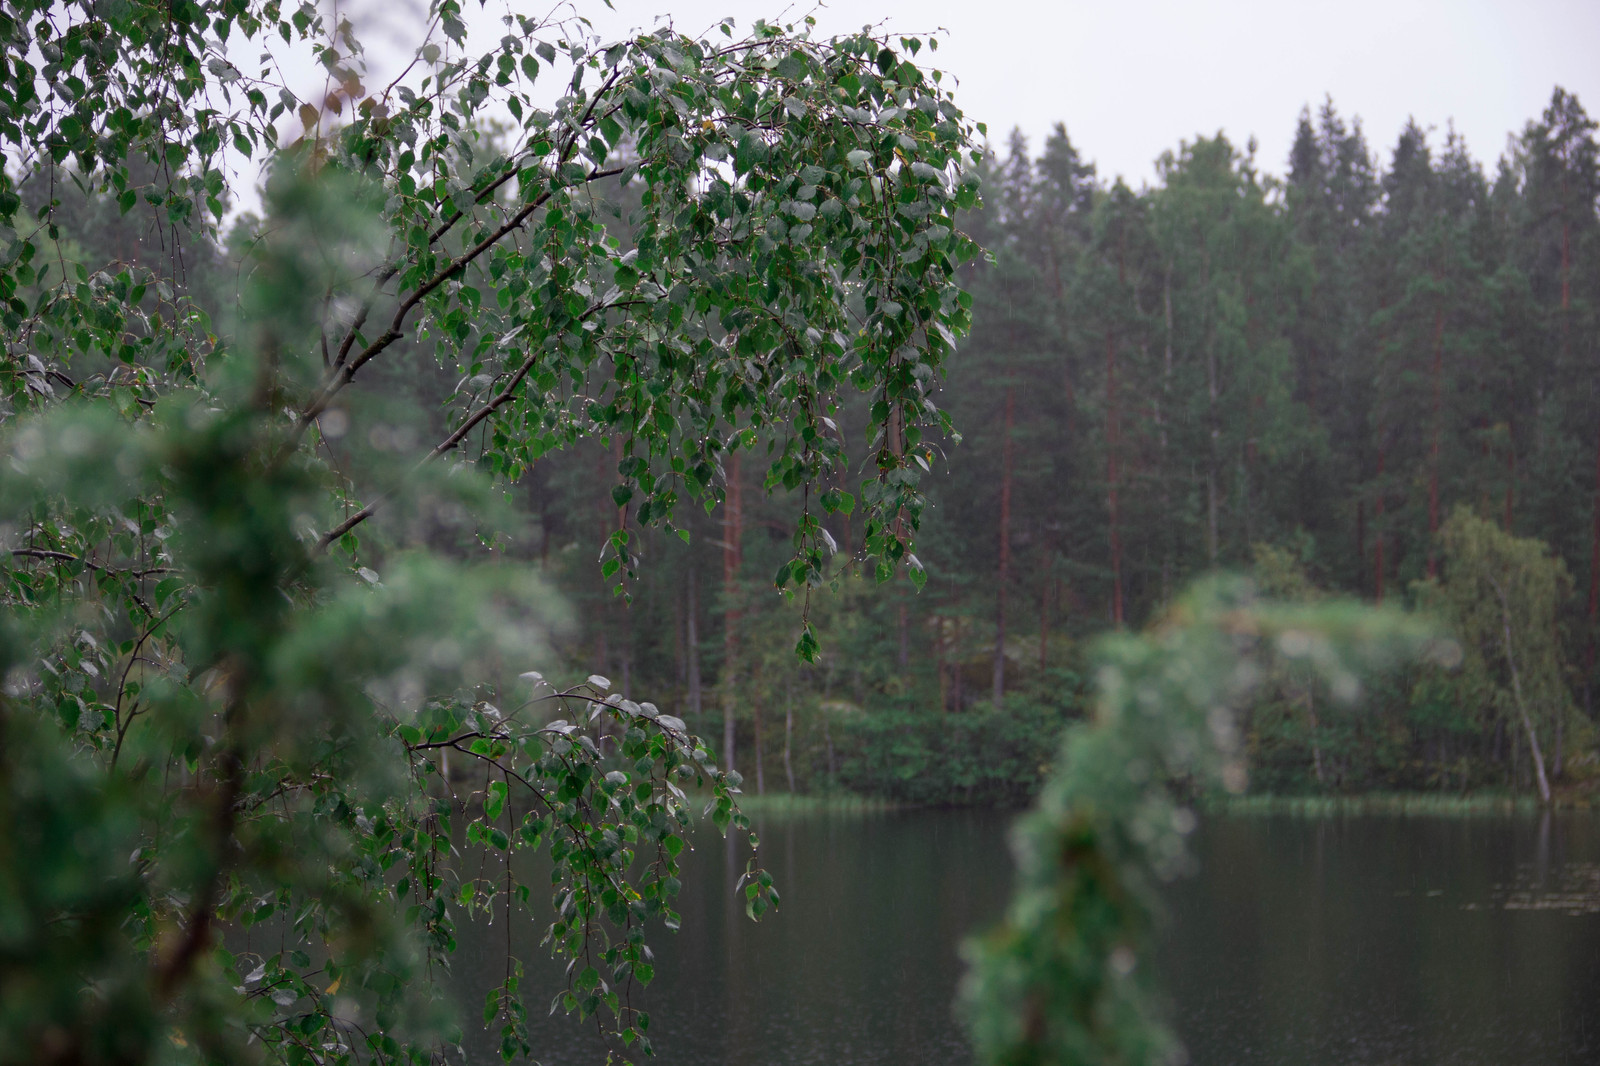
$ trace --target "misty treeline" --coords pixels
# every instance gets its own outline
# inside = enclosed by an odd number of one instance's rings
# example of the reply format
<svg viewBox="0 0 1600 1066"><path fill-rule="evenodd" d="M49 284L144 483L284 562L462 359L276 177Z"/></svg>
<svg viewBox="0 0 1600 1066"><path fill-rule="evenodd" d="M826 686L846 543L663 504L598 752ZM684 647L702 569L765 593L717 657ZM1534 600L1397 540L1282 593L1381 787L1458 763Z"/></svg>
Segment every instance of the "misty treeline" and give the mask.
<svg viewBox="0 0 1600 1066"><path fill-rule="evenodd" d="M386 545L425 539L437 550L491 548L543 570L566 592L572 616L559 644L576 679L597 670L633 699L652 699L728 749L750 792L845 789L923 802L1020 802L1043 780L1062 724L1084 711L1088 641L1108 629L1149 625L1193 578L1216 568L1252 574L1269 595L1310 599L1339 594L1422 607L1464 638L1460 663L1421 666L1378 683L1355 711L1298 678L1279 678L1245 720L1252 789L1534 788L1598 776L1591 719L1600 585L1600 175L1594 121L1561 89L1488 170L1457 135L1409 125L1381 151L1330 102L1302 114L1284 179L1264 174L1254 153L1219 135L1183 143L1160 158L1153 186L1104 181L1059 125L1036 153L1019 133L982 166L983 207L964 221L992 259L965 268L975 328L933 396L963 436L938 442L917 552L928 579L923 589L855 567L862 533L846 505L825 519L835 580L797 596L778 593L773 574L793 556L790 525L767 491L763 446L730 457L723 508L679 517L690 539L637 526L622 486L620 441L591 442L540 459L505 491L513 532L488 538L450 510L392 508L364 527L355 562L381 568ZM224 247L167 246L114 204L63 196L66 177L42 172L23 186L24 198L62 198L57 217L74 248L163 271L202 302L231 300L238 262L272 222L245 214ZM394 361L369 375L370 401L388 412L371 432L326 440L359 499L385 487L367 475L446 429L441 399L475 384L438 367L425 336L399 342ZM858 471L835 490L859 495L877 452L899 441L845 439ZM641 565L621 585L600 566L620 528ZM625 242L635 191L610 185L612 232ZM792 652L804 615L822 638L820 661L804 664Z"/></svg>
<svg viewBox="0 0 1600 1066"><path fill-rule="evenodd" d="M1152 187L1105 181L1059 126L1035 153L1019 134L986 162L981 209L966 224L993 260L967 268L975 328L935 397L963 436L939 449L917 554L930 579L922 591L851 568L861 535L846 512L829 519L839 583L791 600L774 590L773 573L791 554L789 529L765 491L760 451L729 462L726 508L690 521L691 544L657 533L636 541L647 562L622 596L596 573L604 538L631 522L612 494L620 455L602 446L540 462L512 493L533 527L506 551L531 555L560 579L575 609L567 644L574 670L598 667L629 693L667 704L728 747L749 791L845 788L916 801L1016 802L1034 787L1053 757L1060 724L1083 711L1088 639L1112 627L1146 625L1195 577L1215 567L1252 573L1268 592L1291 596L1342 594L1424 607L1461 630L1446 589L1453 571L1444 528L1458 506L1487 523L1455 538L1511 536L1478 552L1549 560L1548 606L1513 604L1521 685L1543 685L1523 729L1497 625L1451 670L1428 665L1378 683L1357 711L1286 680L1246 720L1253 788L1286 791L1388 788L1537 788L1540 762L1557 782L1594 773L1588 689L1595 662L1600 502L1600 230L1595 125L1573 95L1560 90L1489 170L1456 134L1410 126L1381 151L1330 102L1302 115L1283 180L1221 134L1184 143L1161 158ZM815 666L796 662L791 650L803 610L818 629L825 653ZM862 471L885 441L845 440Z"/></svg>
<svg viewBox="0 0 1600 1066"><path fill-rule="evenodd" d="M1461 629L1437 585L1451 581L1450 545L1440 533L1459 506L1496 529L1554 566L1546 631L1517 632L1511 661L1540 659L1555 676L1523 729L1503 648L1470 646L1460 668L1422 667L1379 684L1359 710L1321 709L1318 694L1286 684L1248 720L1253 787L1279 789L1536 787L1540 760L1557 780L1593 773L1589 721L1600 555L1600 233L1595 125L1574 96L1561 90L1488 170L1457 134L1409 125L1382 151L1330 102L1302 114L1284 179L1263 175L1253 153L1219 135L1182 144L1159 160L1154 186L1104 181L1059 125L1036 153L1018 133L987 164L969 232L994 258L968 269L975 328L937 397L964 438L944 443L918 550L929 584L867 597L873 575L849 575L857 532L845 514L829 522L844 580L809 597L827 651L818 666L796 665L787 651L803 605L780 598L771 581L789 546L750 461L729 467L729 508L695 526L692 546L648 539L652 561L626 603L593 580L596 544L627 517L606 495L617 461L602 451L535 469L524 500L535 516L540 558L564 576L577 608L573 662L600 662L630 689L670 697L714 732L730 711L737 727L735 760L752 790L843 786L912 799L1011 800L1051 759L1057 724L1080 711L1085 639L1114 626L1144 626L1193 578L1213 567L1252 572L1269 592L1419 604ZM847 441L861 462L883 442Z"/></svg>
<svg viewBox="0 0 1600 1066"><path fill-rule="evenodd" d="M1218 136L1183 144L1159 160L1157 184L1140 190L1102 181L1059 126L1035 155L1018 135L989 166L971 233L995 258L970 273L975 329L941 396L965 436L934 489L922 554L932 576L926 592L856 623L869 634L845 672L878 672L878 706L898 696L907 710L887 747L917 748L908 735L948 738L950 712L987 715L1003 687L1010 717L1073 703L1076 639L1110 626L1144 624L1193 576L1213 567L1253 570L1276 592L1291 568L1306 588L1415 603L1420 581L1450 581L1443 528L1458 505L1515 537L1542 540L1563 564L1550 632L1518 632L1530 658L1548 643L1568 697L1544 701L1544 753L1557 777L1581 774L1593 669L1600 539L1596 460L1600 437L1600 253L1595 126L1574 96L1560 90L1488 172L1457 135L1410 126L1381 154L1330 103L1302 115L1284 180L1262 176L1252 155ZM1394 679L1359 711L1317 716L1308 693L1258 708L1249 733L1256 786L1277 788L1534 786L1537 769L1517 717L1489 694L1511 689L1503 655L1487 655L1482 670L1420 671ZM914 715L932 711L938 724L917 728Z"/></svg>
<svg viewBox="0 0 1600 1066"><path fill-rule="evenodd" d="M1139 190L1101 180L1059 126L1035 156L1018 135L985 176L985 205L971 231L995 261L972 272L975 332L944 396L967 438L942 485L925 554L935 572L926 600L958 603L980 641L1004 633L1006 653L980 672L980 647L965 647L968 702L977 676L1019 692L1053 663L1073 661L1067 640L1035 660L1021 648L1110 626L1143 625L1197 573L1216 567L1254 572L1270 592L1337 593L1431 609L1467 646L1460 669L1420 668L1373 693L1362 711L1317 715L1313 693L1286 691L1248 721L1255 788L1538 786L1543 761L1558 779L1593 772L1588 743L1600 570L1600 238L1595 124L1572 94L1559 90L1488 171L1458 135L1409 125L1382 151L1330 102L1302 113L1283 179L1262 175L1252 147L1241 150L1221 135L1182 144L1158 160L1156 184ZM1535 585L1534 567L1550 604L1515 596L1481 634L1447 586ZM1543 655L1542 692L1528 730L1515 710L1513 667ZM1515 624L1509 651L1498 638L1505 613ZM1458 507L1457 537L1443 535ZM1503 568L1488 584L1480 569Z"/></svg>

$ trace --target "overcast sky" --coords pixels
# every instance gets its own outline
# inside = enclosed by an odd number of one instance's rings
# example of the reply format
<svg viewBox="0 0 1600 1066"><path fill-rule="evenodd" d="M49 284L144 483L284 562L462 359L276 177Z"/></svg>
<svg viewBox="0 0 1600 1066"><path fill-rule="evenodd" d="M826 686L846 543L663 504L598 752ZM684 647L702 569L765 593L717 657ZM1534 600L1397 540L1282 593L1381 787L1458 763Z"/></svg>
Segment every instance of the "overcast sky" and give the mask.
<svg viewBox="0 0 1600 1066"><path fill-rule="evenodd" d="M1600 115L1600 0L1218 0L1134 0L857 0L815 10L821 32L852 30L869 21L901 34L942 28L939 52L921 58L959 77L958 101L1002 146L1011 127L1020 126L1036 149L1055 122L1062 121L1081 152L1107 176L1121 174L1135 186L1154 178L1153 160L1183 139L1223 130L1241 146L1254 134L1261 168L1282 174L1299 110L1330 95L1343 115L1361 117L1370 143L1386 159L1408 115L1442 133L1452 119L1475 156L1492 168L1508 137L1541 112L1556 84L1576 93L1591 115ZM795 19L813 8L758 0L614 0L614 13L595 0L583 0L581 8L608 37L653 24L656 14L670 14L680 32L699 32L729 14L745 26L758 17ZM490 0L488 11L504 11L503 0ZM548 9L543 0L527 12Z"/></svg>
<svg viewBox="0 0 1600 1066"><path fill-rule="evenodd" d="M861 0L821 7L770 0L616 0L609 12L600 0L463 0L475 47L492 48L508 8L532 17L561 9L589 16L597 33L611 40L670 16L679 32L701 34L729 15L745 29L757 18L796 22L809 11L818 18L818 35L854 31L867 22L895 34L938 32L939 50L918 59L958 77L957 101L969 115L988 124L992 143L1003 150L1011 127L1020 127L1036 153L1055 122L1063 122L1080 153L1107 178L1121 175L1135 187L1153 180L1155 159L1184 140L1223 131L1240 147L1257 138L1259 169L1282 175L1299 113L1330 96L1345 119L1361 118L1370 147L1386 162L1408 116L1434 131L1436 145L1452 120L1473 154L1491 173L1511 134L1542 113L1556 84L1576 93L1591 116L1600 116L1600 0L1131 0ZM380 85L416 54L425 0L322 0L353 14L367 48L370 86ZM308 64L292 79L302 98L319 98L320 69ZM241 189L240 208L254 208L254 192Z"/></svg>

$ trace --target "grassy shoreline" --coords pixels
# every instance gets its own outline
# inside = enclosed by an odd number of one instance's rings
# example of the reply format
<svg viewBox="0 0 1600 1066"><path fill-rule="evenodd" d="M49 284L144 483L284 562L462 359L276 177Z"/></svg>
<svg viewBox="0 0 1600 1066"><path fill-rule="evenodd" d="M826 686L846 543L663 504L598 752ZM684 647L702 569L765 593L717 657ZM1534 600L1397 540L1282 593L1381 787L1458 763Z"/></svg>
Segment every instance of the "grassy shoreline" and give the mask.
<svg viewBox="0 0 1600 1066"><path fill-rule="evenodd" d="M1352 815L1452 816L1535 814L1543 809L1535 796L1493 792L1466 794L1443 794L1422 792L1359 793L1343 796L1274 795L1214 796L1201 799L1196 805L1205 813L1240 815L1292 815L1308 817L1326 817ZM1551 807L1556 810L1589 810L1595 808L1594 797L1585 793L1554 797Z"/></svg>
<svg viewBox="0 0 1600 1066"><path fill-rule="evenodd" d="M1474 816L1533 815L1543 809L1534 795L1497 792L1481 792L1462 795L1425 792L1376 792L1344 795L1286 795L1280 794L1210 795L1193 800L1193 807L1208 815L1329 817L1369 815L1414 816ZM764 796L746 792L736 796L738 807L749 816L860 815L931 808L845 792L802 794L771 792ZM1561 811L1600 810L1600 797L1584 791L1555 795L1550 809Z"/></svg>
<svg viewBox="0 0 1600 1066"><path fill-rule="evenodd" d="M873 797L840 792L817 794L802 794L774 791L764 795L742 792L735 797L738 808L748 815L855 814L877 813L907 809L904 804Z"/></svg>

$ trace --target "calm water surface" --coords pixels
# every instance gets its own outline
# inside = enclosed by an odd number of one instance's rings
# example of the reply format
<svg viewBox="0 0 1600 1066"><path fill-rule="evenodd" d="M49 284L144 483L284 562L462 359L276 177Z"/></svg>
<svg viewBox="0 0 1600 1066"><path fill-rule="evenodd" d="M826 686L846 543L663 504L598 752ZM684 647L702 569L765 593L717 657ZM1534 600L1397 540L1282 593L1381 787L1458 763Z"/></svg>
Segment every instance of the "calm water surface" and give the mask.
<svg viewBox="0 0 1600 1066"><path fill-rule="evenodd" d="M1173 887L1161 965L1177 1027L1195 1064L1338 1066L1600 1064L1600 816L1563 813L1549 818L1225 817L1206 819L1195 837L1202 873ZM682 933L656 935L657 979L645 997L658 1061L665 1066L969 1063L973 1060L949 1007L961 969L955 948L963 936L998 917L1009 889L1010 861L1003 841L1009 815L940 811L759 820L765 861L784 893L782 910L758 924L746 919L730 891L744 860L709 833L686 858ZM561 1016L534 1020L545 1066L602 1063L605 1054L591 1033ZM502 969L503 942L464 945L460 963L472 1004ZM497 1061L486 1039L474 1045L478 1062ZM519 930L514 949L527 956L538 950Z"/></svg>

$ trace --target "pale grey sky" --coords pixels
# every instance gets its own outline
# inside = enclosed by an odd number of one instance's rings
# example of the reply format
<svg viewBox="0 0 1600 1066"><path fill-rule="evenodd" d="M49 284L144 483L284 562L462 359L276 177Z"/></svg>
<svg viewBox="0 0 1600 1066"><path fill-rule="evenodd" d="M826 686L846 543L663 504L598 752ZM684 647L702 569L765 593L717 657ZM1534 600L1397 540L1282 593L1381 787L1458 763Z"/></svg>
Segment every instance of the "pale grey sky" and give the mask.
<svg viewBox="0 0 1600 1066"><path fill-rule="evenodd" d="M771 0L617 0L609 12L600 0L489 0L484 6L464 0L470 24L491 43L504 32L497 20L509 9L540 16L557 4L590 17L598 34L613 39L668 14L681 32L699 33L729 15L745 28L757 18L792 22L811 11L823 36L873 23L893 33L939 32L940 49L918 58L959 78L957 100L970 115L988 124L992 142L1003 149L1010 128L1020 126L1036 151L1055 122L1064 122L1079 151L1108 177L1122 175L1135 187L1154 178L1154 159L1183 140L1222 130L1241 147L1255 135L1260 169L1283 173L1298 113L1331 95L1344 118L1361 118L1370 146L1386 160L1408 116L1433 129L1438 144L1452 119L1473 153L1491 172L1510 135L1540 113L1558 84L1576 93L1591 115L1600 116L1600 0L1212 0L1144 0L1134 3L1027 0L835 0L825 7ZM341 0L357 17L373 71L368 84L377 84L415 53L418 12L426 0ZM309 67L303 96L315 96Z"/></svg>
<svg viewBox="0 0 1600 1066"><path fill-rule="evenodd" d="M1254 0L1102 2L1062 0L859 0L832 3L816 12L821 30L848 30L872 21L899 33L946 27L931 63L959 77L958 103L990 128L991 139L1002 146L1009 128L1020 125L1036 149L1055 122L1064 122L1075 145L1107 175L1122 174L1135 186L1154 177L1154 159L1183 139L1223 130L1240 145L1255 134L1262 169L1283 173L1298 113L1331 94L1342 115L1361 117L1370 143L1386 159L1408 116L1442 133L1453 118L1474 156L1492 168L1508 137L1541 112L1557 83L1576 93L1591 116L1600 116L1600 0ZM588 11L603 31L650 25L653 14L669 12L680 30L694 32L729 14L744 23L785 10L763 0L614 0L616 12ZM787 9L794 16L811 9L799 3Z"/></svg>

